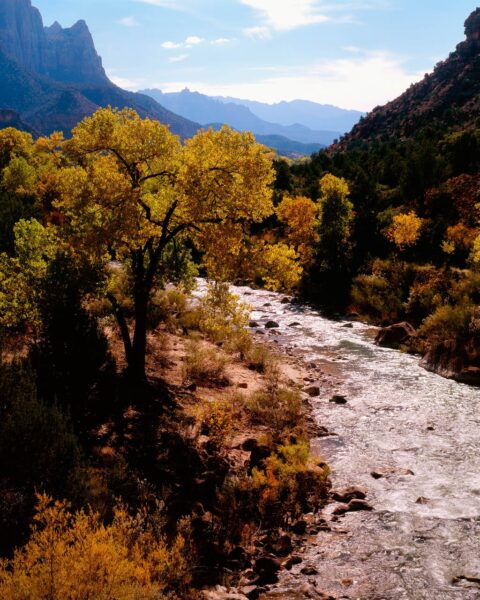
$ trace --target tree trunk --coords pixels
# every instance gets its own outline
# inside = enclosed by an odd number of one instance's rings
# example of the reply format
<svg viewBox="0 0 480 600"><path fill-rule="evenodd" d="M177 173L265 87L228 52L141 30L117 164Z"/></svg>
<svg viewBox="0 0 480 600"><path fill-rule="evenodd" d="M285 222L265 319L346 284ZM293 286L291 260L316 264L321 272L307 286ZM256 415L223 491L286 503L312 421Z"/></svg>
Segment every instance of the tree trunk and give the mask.
<svg viewBox="0 0 480 600"><path fill-rule="evenodd" d="M128 373L131 378L138 381L142 381L146 379L146 373L147 327L147 318L149 291L143 288L135 292L135 324L132 348L129 360L127 356L128 366Z"/></svg>

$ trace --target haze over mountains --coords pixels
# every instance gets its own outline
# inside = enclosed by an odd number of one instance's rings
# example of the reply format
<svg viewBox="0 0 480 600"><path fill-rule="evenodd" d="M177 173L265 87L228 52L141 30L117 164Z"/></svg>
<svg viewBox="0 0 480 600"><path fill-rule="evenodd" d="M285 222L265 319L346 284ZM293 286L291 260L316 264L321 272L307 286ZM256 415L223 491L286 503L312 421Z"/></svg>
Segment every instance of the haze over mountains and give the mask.
<svg viewBox="0 0 480 600"><path fill-rule="evenodd" d="M269 105L264 103L233 98L212 97L185 89L180 92L165 93L157 89L147 89L140 92L148 95L173 112L203 125L225 123L237 129L251 131L262 141L268 143L264 136L279 136L303 144L316 145L316 149L330 144L344 133L350 130L363 114L357 111L350 111L300 100Z"/></svg>

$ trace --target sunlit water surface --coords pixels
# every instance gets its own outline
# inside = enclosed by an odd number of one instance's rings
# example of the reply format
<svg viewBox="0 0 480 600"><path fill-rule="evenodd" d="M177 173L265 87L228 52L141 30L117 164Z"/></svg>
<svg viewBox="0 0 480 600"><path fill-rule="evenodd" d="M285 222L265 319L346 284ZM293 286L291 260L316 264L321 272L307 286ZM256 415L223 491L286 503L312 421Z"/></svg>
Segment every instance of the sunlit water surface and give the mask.
<svg viewBox="0 0 480 600"><path fill-rule="evenodd" d="M280 584L295 586L306 579L299 572L304 564L314 565L319 575L307 577L320 590L327 591L339 598L380 599L471 599L480 597L480 568L480 389L459 384L430 373L418 367L418 357L374 346L371 328L363 324L329 320L307 306L281 302L284 296L237 286L234 290L252 309L251 317L267 335L290 353L316 363L321 371L334 372L333 387L349 399L346 405L330 404L331 388L313 402L315 416L319 424L334 432L335 436L314 440L314 447L332 466L334 486L358 485L368 489L368 501L375 507L373 512L349 513L337 523L333 532L320 533L309 546L303 563L284 576ZM273 331L265 331L264 324L273 319L281 326ZM371 472L385 475L376 481Z"/></svg>

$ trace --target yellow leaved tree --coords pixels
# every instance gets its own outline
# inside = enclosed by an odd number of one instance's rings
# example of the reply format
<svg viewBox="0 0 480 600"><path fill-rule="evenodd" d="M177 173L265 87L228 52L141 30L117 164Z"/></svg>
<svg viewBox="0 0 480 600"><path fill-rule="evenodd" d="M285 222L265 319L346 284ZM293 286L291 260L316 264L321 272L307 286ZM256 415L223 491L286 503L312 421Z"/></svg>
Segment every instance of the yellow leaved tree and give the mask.
<svg viewBox="0 0 480 600"><path fill-rule="evenodd" d="M106 262L113 260L119 261L130 268L133 281L134 327L132 336L121 307L114 295L110 296L122 335L129 372L137 380L145 377L147 315L152 289L165 273L167 254L172 245L190 242L198 245L206 254L205 265L210 266L208 254L211 247L216 259L213 263L217 271L222 272L222 260L229 263L249 236L250 224L263 220L273 212L270 185L273 179L271 156L266 148L256 143L252 134L235 132L226 126L216 133L212 130L202 131L183 145L166 127L158 122L141 118L132 110L102 109L80 123L63 147L71 163L60 170L59 177L60 198L55 205L65 216L64 237L71 246L71 251L88 260ZM220 239L220 248L229 248L228 252L218 252Z"/></svg>
<svg viewBox="0 0 480 600"><path fill-rule="evenodd" d="M386 232L386 237L397 246L400 251L404 250L407 247L415 246L420 236L423 225L423 219L417 216L416 211L409 211L411 212L394 215L392 223Z"/></svg>

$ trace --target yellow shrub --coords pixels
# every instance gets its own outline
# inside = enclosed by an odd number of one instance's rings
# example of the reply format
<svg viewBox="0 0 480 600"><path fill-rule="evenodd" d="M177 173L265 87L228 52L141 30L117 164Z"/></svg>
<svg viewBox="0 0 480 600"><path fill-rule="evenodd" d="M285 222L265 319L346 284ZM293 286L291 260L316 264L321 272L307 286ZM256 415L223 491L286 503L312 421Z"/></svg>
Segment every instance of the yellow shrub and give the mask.
<svg viewBox="0 0 480 600"><path fill-rule="evenodd" d="M103 525L97 514L83 512L71 513L66 503L54 502L45 496L39 496L37 512L30 540L24 547L16 551L12 561L3 561L0 566L0 597L4 600L82 600L89 598L97 600L159 600L170 590L181 589L190 582L188 562L185 553L185 543L182 537L178 537L170 548L163 539L156 537L151 526L143 519L130 517L122 507L117 509L113 523L108 526Z"/></svg>
<svg viewBox="0 0 480 600"><path fill-rule="evenodd" d="M210 440L217 449L225 448L229 440L232 436L238 416L233 403L226 400L221 401L219 400L209 401L202 401L197 414L197 418L204 433L209 436Z"/></svg>
<svg viewBox="0 0 480 600"><path fill-rule="evenodd" d="M276 452L266 459L264 471L255 467L252 472L252 487L258 494L258 507L261 515L266 521L281 520L287 522L296 518L305 510L317 509L321 501L325 497L329 469L324 463L316 462L311 459L307 441L300 441L296 443L279 446Z"/></svg>

